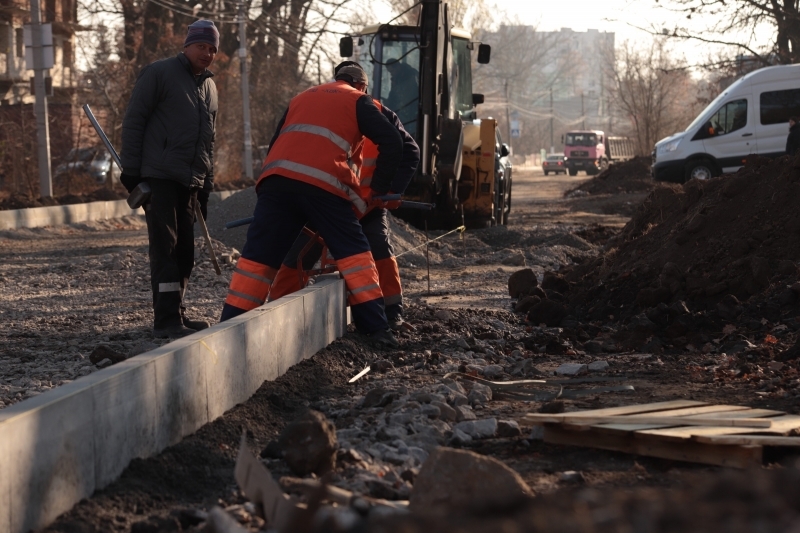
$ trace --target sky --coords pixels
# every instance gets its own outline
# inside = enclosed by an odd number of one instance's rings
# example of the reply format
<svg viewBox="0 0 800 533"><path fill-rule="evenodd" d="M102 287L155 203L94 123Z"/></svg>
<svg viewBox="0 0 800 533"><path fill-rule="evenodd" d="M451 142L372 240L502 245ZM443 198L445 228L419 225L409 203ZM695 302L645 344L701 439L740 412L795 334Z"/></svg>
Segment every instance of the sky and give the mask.
<svg viewBox="0 0 800 533"><path fill-rule="evenodd" d="M660 4L652 0L570 0L566 2L546 2L526 0L494 0L497 5L509 15L526 24L535 25L543 30L558 30L562 28L570 28L576 31L584 31L590 28L605 31L614 32L617 43L627 40L638 42L652 39L650 34L635 27L654 28L672 30L676 27L692 30L700 34L702 29L708 28L715 22L715 18L695 16L692 20L687 20L685 15L673 12L663 6L670 6L670 1L661 0ZM670 44L674 51L685 57L690 64L703 64L711 53L722 51L723 47L706 44L695 40L670 39ZM765 27L755 33L763 45L772 41L772 30ZM734 39L738 36L728 34L725 39Z"/></svg>

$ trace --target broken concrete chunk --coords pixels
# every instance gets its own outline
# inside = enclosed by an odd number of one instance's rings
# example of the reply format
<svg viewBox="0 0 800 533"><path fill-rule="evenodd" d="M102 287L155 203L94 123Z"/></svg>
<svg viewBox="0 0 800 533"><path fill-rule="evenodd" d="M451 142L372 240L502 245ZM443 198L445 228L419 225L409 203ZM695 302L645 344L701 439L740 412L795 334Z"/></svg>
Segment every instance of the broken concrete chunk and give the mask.
<svg viewBox="0 0 800 533"><path fill-rule="evenodd" d="M533 289L538 286L538 281L536 276L532 269L527 268L516 272L510 276L508 284L509 294L512 298L518 298L524 295L530 294Z"/></svg>
<svg viewBox="0 0 800 533"><path fill-rule="evenodd" d="M486 438L493 437L497 433L498 425L496 418L490 418L488 419L463 421L456 424L455 429L459 429L474 439Z"/></svg>
<svg viewBox="0 0 800 533"><path fill-rule="evenodd" d="M457 414L455 409L443 402L435 401L430 404L439 409L440 414L439 416L441 420L449 422L456 421Z"/></svg>
<svg viewBox="0 0 800 533"><path fill-rule="evenodd" d="M504 372L504 368L500 365L488 365L483 368L483 374L488 380L493 380L500 376Z"/></svg>
<svg viewBox="0 0 800 533"><path fill-rule="evenodd" d="M491 512L497 512L516 507L532 496L533 492L516 472L498 460L468 451L442 447L434 450L421 468L410 496L409 509L415 513L445 516L451 516L455 513L464 513L473 514Z"/></svg>
<svg viewBox="0 0 800 533"><path fill-rule="evenodd" d="M609 368L609 363L606 361L592 361L588 366L588 370L591 371L601 371L605 370Z"/></svg>
<svg viewBox="0 0 800 533"><path fill-rule="evenodd" d="M512 420L499 420L497 424L497 436L503 438L511 438L520 436L522 432L519 425L516 421Z"/></svg>
<svg viewBox="0 0 800 533"><path fill-rule="evenodd" d="M587 373L588 371L588 365L579 363L566 363L559 366L554 372L558 375L575 376Z"/></svg>
<svg viewBox="0 0 800 533"><path fill-rule="evenodd" d="M308 411L303 417L287 425L279 437L279 442L286 462L292 471L298 475L307 475L311 473L323 474L333 469L335 465L337 442L335 426L321 413L316 411Z"/></svg>
<svg viewBox="0 0 800 533"><path fill-rule="evenodd" d="M477 418L474 412L469 406L465 405L459 405L454 408L456 415L456 420L457 422L473 420Z"/></svg>

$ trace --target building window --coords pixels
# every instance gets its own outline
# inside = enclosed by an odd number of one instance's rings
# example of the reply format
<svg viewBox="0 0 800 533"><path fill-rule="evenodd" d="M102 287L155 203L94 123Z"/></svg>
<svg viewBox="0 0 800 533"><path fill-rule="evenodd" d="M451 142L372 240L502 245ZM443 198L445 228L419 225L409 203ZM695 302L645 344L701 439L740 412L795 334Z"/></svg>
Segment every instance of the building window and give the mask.
<svg viewBox="0 0 800 533"><path fill-rule="evenodd" d="M0 24L0 32L2 41L0 44L0 53L5 54L9 54L12 47L13 39L13 35L11 26L7 24Z"/></svg>
<svg viewBox="0 0 800 533"><path fill-rule="evenodd" d="M72 41L68 39L63 41L62 56L62 65L65 67L72 67L73 59Z"/></svg>
<svg viewBox="0 0 800 533"><path fill-rule="evenodd" d="M52 22L56 20L56 0L46 0L44 5L45 11L43 19L43 23L45 21Z"/></svg>
<svg viewBox="0 0 800 533"><path fill-rule="evenodd" d="M15 28L15 34L16 56L19 57L25 57L24 42L24 32L23 28Z"/></svg>
<svg viewBox="0 0 800 533"><path fill-rule="evenodd" d="M72 4L72 0L61 0L61 20L65 22L73 22Z"/></svg>

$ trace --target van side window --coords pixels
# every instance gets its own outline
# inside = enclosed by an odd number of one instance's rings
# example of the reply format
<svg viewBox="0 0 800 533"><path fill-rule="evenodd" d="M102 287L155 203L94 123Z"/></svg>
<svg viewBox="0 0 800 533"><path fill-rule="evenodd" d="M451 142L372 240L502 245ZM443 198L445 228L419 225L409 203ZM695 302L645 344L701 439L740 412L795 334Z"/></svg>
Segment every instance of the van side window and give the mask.
<svg viewBox="0 0 800 533"><path fill-rule="evenodd" d="M800 114L800 89L791 89L787 90L765 92L760 95L760 121L762 125L779 124L787 123L790 117Z"/></svg>
<svg viewBox="0 0 800 533"><path fill-rule="evenodd" d="M694 137L692 140L705 139L727 134L745 127L747 123L747 99L742 99L729 102L720 108L703 126Z"/></svg>

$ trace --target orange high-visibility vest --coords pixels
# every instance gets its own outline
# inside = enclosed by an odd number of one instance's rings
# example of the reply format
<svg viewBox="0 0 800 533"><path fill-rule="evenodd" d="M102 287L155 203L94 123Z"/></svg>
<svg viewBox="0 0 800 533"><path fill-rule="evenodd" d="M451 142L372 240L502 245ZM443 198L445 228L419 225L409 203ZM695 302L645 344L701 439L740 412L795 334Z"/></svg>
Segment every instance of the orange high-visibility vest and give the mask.
<svg viewBox="0 0 800 533"><path fill-rule="evenodd" d="M299 94L291 100L284 124L265 161L258 182L272 175L280 175L316 186L352 202L357 211L364 213L368 207L358 193L359 179L358 175L360 162L355 154L359 153L364 139L358 127L356 112L356 103L364 94L344 82L338 81L313 87Z"/></svg>

